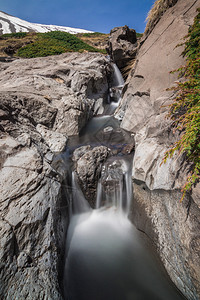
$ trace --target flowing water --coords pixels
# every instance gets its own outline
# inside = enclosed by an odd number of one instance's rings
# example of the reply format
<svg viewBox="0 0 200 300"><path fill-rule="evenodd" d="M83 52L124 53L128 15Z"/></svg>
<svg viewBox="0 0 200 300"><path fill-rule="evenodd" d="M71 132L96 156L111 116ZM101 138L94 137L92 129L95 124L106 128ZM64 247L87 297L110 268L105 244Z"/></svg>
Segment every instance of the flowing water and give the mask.
<svg viewBox="0 0 200 300"><path fill-rule="evenodd" d="M80 137L75 137L70 140L68 147L72 153L78 146L90 144L93 146L101 145L105 145L115 151L116 155L109 157L102 167L101 176L98 183L97 191L96 208L92 210L77 183L76 173L72 173L72 178L71 182L72 188L71 212L66 244L66 257L64 275L65 300L140 300L163 299L170 300L183 298L178 291L169 280L161 269L157 261L143 243L138 232L128 219L132 198L133 200L131 174L133 154L124 154L123 149L131 139L131 135L119 128L119 122L110 116L119 103L124 82L122 76L115 64L113 66L115 75L113 85L110 91L112 101L106 109L104 116L93 118L82 132Z"/></svg>

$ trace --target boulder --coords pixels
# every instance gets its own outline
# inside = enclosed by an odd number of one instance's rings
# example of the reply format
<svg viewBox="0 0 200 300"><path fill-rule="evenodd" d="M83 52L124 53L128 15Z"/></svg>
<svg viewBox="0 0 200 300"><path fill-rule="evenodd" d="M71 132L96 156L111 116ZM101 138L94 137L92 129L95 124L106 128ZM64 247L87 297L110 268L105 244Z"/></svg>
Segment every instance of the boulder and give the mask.
<svg viewBox="0 0 200 300"><path fill-rule="evenodd" d="M137 50L137 41L136 32L134 29L130 29L127 25L122 27L115 27L115 28L111 30L107 48L106 49L111 58L117 65L120 70L124 70L123 69L129 62L135 58Z"/></svg>
<svg viewBox="0 0 200 300"><path fill-rule="evenodd" d="M170 88L179 80L176 75L169 72L176 69L185 63L184 59L181 55L184 46L175 47L183 42L183 38L187 35L189 27L193 22L198 4L196 0L181 1L183 0L173 1L166 11L153 26L141 45L133 68L125 84L121 103L115 114L116 117L122 120L121 127L133 133L135 138L135 153L132 174L134 185L134 197L132 218L138 228L145 232L153 241L170 276L177 286L188 299L200 299L200 258L199 254L200 204L200 197L198 191L198 187L180 203L181 189L186 179L189 168L183 157L176 153L173 158L169 159L166 164L162 164L164 154L177 139L177 135L173 131L172 122L167 118L168 106L176 95Z"/></svg>
<svg viewBox="0 0 200 300"><path fill-rule="evenodd" d="M110 151L107 147L103 146L94 147L93 149L89 146L84 146L75 150L73 156L73 160L75 163L75 169L81 189L88 200L92 207L95 207L96 197L96 192L98 180L100 176L102 165L104 163L108 156Z"/></svg>

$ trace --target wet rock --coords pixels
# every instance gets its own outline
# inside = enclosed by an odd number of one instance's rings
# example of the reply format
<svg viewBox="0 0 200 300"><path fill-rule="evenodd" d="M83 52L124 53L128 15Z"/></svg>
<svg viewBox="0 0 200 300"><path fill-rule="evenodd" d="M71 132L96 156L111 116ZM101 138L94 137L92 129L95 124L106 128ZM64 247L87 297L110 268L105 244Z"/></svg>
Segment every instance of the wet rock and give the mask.
<svg viewBox="0 0 200 300"><path fill-rule="evenodd" d="M75 152L74 150L72 159L75 163L76 162L85 154L89 151L92 150L92 147L89 145L85 146L83 146L79 148L75 149Z"/></svg>
<svg viewBox="0 0 200 300"><path fill-rule="evenodd" d="M121 152L123 154L129 154L134 151L135 147L135 143L133 142L124 146Z"/></svg>
<svg viewBox="0 0 200 300"><path fill-rule="evenodd" d="M109 133L113 132L114 128L111 126L107 126L109 127L105 127L103 130L104 133Z"/></svg>
<svg viewBox="0 0 200 300"><path fill-rule="evenodd" d="M75 155L73 159L77 161L76 162L75 168L79 182L81 188L92 207L94 207L95 202L96 198L96 190L97 184L100 174L102 165L107 158L109 154L110 150L106 147L104 146L100 146L92 149L87 149L84 147L82 147L78 149L79 153L81 153L85 153L84 154L79 157L81 158L77 157L77 152L75 152Z"/></svg>
<svg viewBox="0 0 200 300"><path fill-rule="evenodd" d="M129 61L135 58L137 50L137 44L136 31L133 29L129 29L129 27L128 26L125 26L121 27L117 27L111 30L107 49L108 54L110 55L112 59L117 65L120 70L121 70L127 65Z"/></svg>
<svg viewBox="0 0 200 300"><path fill-rule="evenodd" d="M112 161L114 162L104 164L102 168L101 179L101 183L103 187L105 192L108 197L112 197L112 196L116 197L115 193L119 192L120 188L120 183L123 183L123 177L124 173L123 166L123 162L119 160Z"/></svg>

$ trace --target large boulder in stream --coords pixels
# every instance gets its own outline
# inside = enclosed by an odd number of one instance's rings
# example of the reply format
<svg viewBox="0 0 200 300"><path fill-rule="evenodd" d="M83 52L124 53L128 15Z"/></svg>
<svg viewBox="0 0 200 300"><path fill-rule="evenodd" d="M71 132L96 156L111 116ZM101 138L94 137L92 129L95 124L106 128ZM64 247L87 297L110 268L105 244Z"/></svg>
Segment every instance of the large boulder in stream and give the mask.
<svg viewBox="0 0 200 300"><path fill-rule="evenodd" d="M101 169L103 164L107 158L110 152L109 148L108 148L104 146L98 146L93 148L90 146L83 146L81 147L76 149L73 154L73 160L75 164L75 169L81 189L92 207L95 207L96 200L96 196L97 184L101 174Z"/></svg>
<svg viewBox="0 0 200 300"><path fill-rule="evenodd" d="M65 191L64 174L56 171L52 164L54 153L61 151L66 147L67 136L78 134L89 118L102 109L102 103L107 96L111 66L103 55L94 53L68 53L57 56L31 59L18 59L8 62L0 62L0 199L0 298L5 300L16 299L62 299L62 275L66 232L68 220L68 196Z"/></svg>
<svg viewBox="0 0 200 300"><path fill-rule="evenodd" d="M186 179L188 167L185 163L184 158L177 154L165 164L161 164L165 153L178 137L173 133L172 122L166 118L168 111L168 106L176 95L170 88L177 79L177 74L169 73L185 63L184 59L181 55L184 46L175 47L183 42L183 38L187 35L189 27L193 22L199 4L196 0L164 1L166 5L166 12L161 14L158 19L143 38L134 67L130 73L124 88L121 104L115 115L122 120L121 127L135 134L135 154L133 162L134 200L133 205L132 218L136 225L141 231L145 232L154 243L171 278L187 298L192 300L200 298L200 204L199 183L193 190L192 194L187 196L180 204L181 189Z"/></svg>
<svg viewBox="0 0 200 300"><path fill-rule="evenodd" d="M137 41L136 32L134 29L130 29L127 25L122 27L116 27L111 30L107 48L106 49L111 58L117 65L120 70L123 70L124 66L125 68L129 62L135 58L137 51Z"/></svg>

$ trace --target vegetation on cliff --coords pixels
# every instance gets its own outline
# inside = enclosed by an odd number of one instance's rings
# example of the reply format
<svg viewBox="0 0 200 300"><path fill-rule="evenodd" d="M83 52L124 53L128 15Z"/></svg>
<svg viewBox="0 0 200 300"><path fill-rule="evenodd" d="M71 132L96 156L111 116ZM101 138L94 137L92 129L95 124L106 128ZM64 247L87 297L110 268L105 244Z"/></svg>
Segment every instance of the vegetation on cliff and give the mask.
<svg viewBox="0 0 200 300"><path fill-rule="evenodd" d="M192 187L200 180L200 7L198 10L198 15L195 17L193 26L189 29L189 33L186 37L185 48L182 54L186 57L186 65L177 70L182 78L183 75L186 81L177 83L176 87L174 89L178 94L175 100L170 106L169 116L174 122L175 129L180 132L180 138L165 155L164 162L169 157L173 156L174 152L178 150L180 154L186 153L187 161L191 164L190 173L187 178L187 180L182 190L183 193L182 198L183 199L187 191L191 191Z"/></svg>

